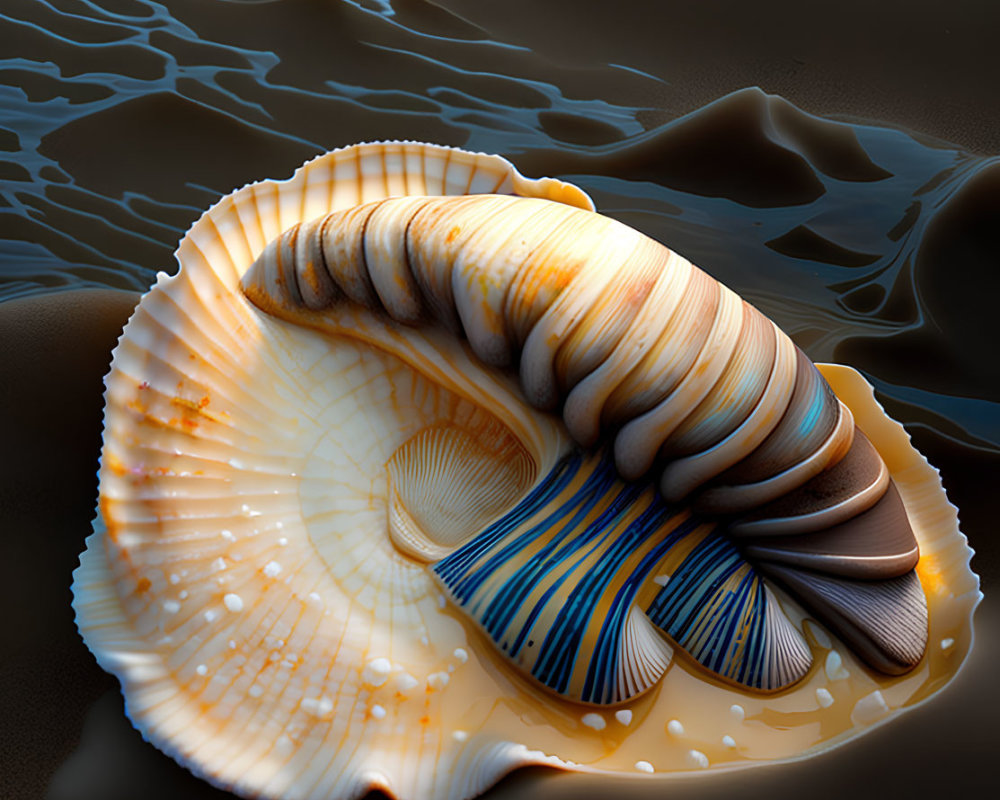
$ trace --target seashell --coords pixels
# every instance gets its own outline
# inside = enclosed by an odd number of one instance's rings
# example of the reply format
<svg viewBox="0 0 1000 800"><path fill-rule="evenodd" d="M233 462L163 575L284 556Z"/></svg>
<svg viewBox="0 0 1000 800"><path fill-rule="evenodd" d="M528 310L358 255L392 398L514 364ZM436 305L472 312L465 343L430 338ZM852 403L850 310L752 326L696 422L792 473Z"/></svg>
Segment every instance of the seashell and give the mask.
<svg viewBox="0 0 1000 800"><path fill-rule="evenodd" d="M567 431L584 448L600 441L602 427L614 429L614 467L630 484L615 481L612 465L601 460L561 462L524 502L496 523L504 535L470 524L467 537L426 555L455 602L467 609L505 655L548 687L578 702L619 703L647 690L669 665L670 653L659 636L647 632L641 611L699 662L723 677L756 689L777 690L801 679L811 665L808 650L750 566L709 517L683 513L677 504L711 480L693 499L694 509L711 515L758 511L742 525L746 551L850 643L869 664L888 673L902 673L917 664L926 646L926 605L913 571L920 555L899 495L882 460L814 366L776 326L722 285L661 245L608 217L539 198L482 195L459 197L401 197L376 201L293 226L272 242L242 278L247 297L265 312L337 335L337 310L343 302L360 303L404 324L440 323L464 338L480 361L502 368L519 352L520 385L530 404L543 410L561 407ZM604 515L647 504L650 509L627 523L565 524L613 497ZM669 459L657 482L665 504L649 489L638 495L635 481L648 472L658 454ZM614 543L585 571L566 578L555 564L584 562L601 536ZM668 569L671 585L654 588L651 577ZM611 608L618 622L597 631ZM631 564L635 552L649 545L641 565ZM693 597L707 616L690 617ZM678 564L670 554L687 549L691 556ZM539 641L530 655L524 649L532 636ZM632 641L636 652L615 651ZM442 445L437 458L452 457Z"/></svg>
<svg viewBox="0 0 1000 800"><path fill-rule="evenodd" d="M99 515L73 582L78 627L99 662L122 681L128 713L145 737L210 782L250 797L356 797L376 788L398 797L471 797L522 764L612 772L675 772L788 759L846 740L928 698L954 676L971 646L971 614L980 597L967 546L935 473L877 404L867 383L849 367L813 365L772 322L676 253L601 214L579 188L553 179L527 180L502 158L413 143L382 143L335 150L305 165L289 181L254 184L225 197L194 225L178 247L179 274L159 277L125 329L108 376Z"/></svg>

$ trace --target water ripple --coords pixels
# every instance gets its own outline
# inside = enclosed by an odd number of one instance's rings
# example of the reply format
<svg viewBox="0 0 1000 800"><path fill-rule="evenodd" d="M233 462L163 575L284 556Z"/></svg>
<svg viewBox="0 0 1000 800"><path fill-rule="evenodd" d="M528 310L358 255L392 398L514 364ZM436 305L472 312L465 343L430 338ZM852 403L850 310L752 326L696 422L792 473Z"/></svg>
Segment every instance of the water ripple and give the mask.
<svg viewBox="0 0 1000 800"><path fill-rule="evenodd" d="M937 289L963 219L953 212L997 162L877 124L837 123L810 116L783 100L754 90L738 92L677 120L660 124L646 97L667 79L625 62L564 66L432 3L375 1L317 5L290 2L117 0L113 2L18 0L0 11L0 255L0 299L84 285L144 289L158 270L174 270L171 252L185 229L215 198L250 180L287 175L310 154L361 139L423 138L510 155L527 174L559 174L584 186L602 210L669 244L741 292L782 324L815 359L848 359L866 371L884 396L926 413L926 419L952 420L970 447L1000 445L993 365L975 365L953 380L949 363L969 365L967 337L983 335L954 308L955 298ZM935 371L908 379L895 364L914 348L924 348ZM961 260L964 278L995 287L996 280L973 256Z"/></svg>

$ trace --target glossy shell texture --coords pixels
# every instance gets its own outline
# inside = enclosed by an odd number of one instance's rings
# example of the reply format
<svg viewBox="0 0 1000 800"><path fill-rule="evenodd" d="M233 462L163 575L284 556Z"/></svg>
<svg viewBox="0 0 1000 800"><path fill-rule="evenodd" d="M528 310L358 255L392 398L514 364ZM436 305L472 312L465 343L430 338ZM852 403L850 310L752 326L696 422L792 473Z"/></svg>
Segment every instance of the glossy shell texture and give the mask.
<svg viewBox="0 0 1000 800"><path fill-rule="evenodd" d="M195 224L178 247L179 274L160 277L127 325L108 375L99 516L73 583L78 627L100 664L121 679L131 720L151 742L211 782L247 796L350 798L376 787L400 798L473 797L514 767L531 764L635 774L733 766L799 757L845 740L930 696L954 676L971 646L971 614L980 596L968 549L937 477L853 369L811 364L771 322L676 254L598 213L582 190L557 180L527 180L502 158L413 143L383 143L335 150L305 165L289 181L255 183L223 199Z"/></svg>

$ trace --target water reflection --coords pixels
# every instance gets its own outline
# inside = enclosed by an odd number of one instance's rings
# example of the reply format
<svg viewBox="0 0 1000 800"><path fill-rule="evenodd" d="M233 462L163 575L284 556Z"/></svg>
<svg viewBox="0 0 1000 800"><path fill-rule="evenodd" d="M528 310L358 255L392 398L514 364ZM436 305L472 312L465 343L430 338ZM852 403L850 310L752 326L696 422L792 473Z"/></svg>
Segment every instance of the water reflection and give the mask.
<svg viewBox="0 0 1000 800"><path fill-rule="evenodd" d="M515 9L487 22L462 3L374 0L355 2L272 0L15 0L0 12L0 301L86 286L144 290L159 270L175 270L171 253L182 233L217 197L251 180L287 175L306 158L331 147L368 139L422 139L508 155L526 174L564 176L590 191L599 209L665 242L718 276L778 321L813 358L855 364L873 382L889 412L908 425L918 445L939 468L978 554L974 564L989 595L999 559L985 481L1000 467L1000 366L993 299L1000 288L1000 166L955 146L874 124L832 122L806 114L785 100L749 88L678 119L662 95L688 91L653 55L653 39L676 29L625 10L615 22L633 45L593 45L601 32L564 21L561 44L542 27L518 26ZM94 797L110 753L134 753L105 727L124 723L111 696L94 705L82 747L52 782L52 797ZM67 586L93 502L86 491L39 522L66 533L55 549L15 549L24 570L56 589ZM66 589L58 602L37 610L37 628L51 627L61 650L49 663L72 665L79 706L66 720L58 752L77 734L85 706L108 687L71 629ZM44 704L59 671L29 669L34 638L20 638L17 677L25 697ZM37 739L30 739L35 773L49 774L54 758ZM76 472L92 482L92 441ZM909 741L914 747L925 729L908 718ZM679 53L701 45L672 39ZM88 424L98 430L97 408L88 408ZM961 699L974 712L974 691Z"/></svg>

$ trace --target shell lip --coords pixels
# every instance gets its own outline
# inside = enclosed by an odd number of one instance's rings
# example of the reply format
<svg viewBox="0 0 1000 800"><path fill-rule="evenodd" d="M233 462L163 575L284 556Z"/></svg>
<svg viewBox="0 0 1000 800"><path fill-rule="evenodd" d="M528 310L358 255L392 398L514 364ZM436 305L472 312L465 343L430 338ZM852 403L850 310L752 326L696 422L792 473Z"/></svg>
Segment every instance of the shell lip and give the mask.
<svg viewBox="0 0 1000 800"><path fill-rule="evenodd" d="M126 686L133 681L129 671L136 667L119 653L111 650L104 651L99 647L90 645L82 629L85 616L80 606L83 599L81 581L85 568L83 558L104 557L102 545L103 537L107 535L107 525L99 508L96 508L91 533L84 539L84 548L78 559L78 566L73 570L71 588L74 625L84 645L101 669L110 674L118 681L126 717L132 726L140 735L143 741L155 747L201 780L223 790L238 791L233 784L222 781L216 776L200 766L196 760L186 758L179 746L167 737L157 736L155 732L143 724L141 714L133 713Z"/></svg>
<svg viewBox="0 0 1000 800"><path fill-rule="evenodd" d="M895 709L882 720L867 727L874 728L904 712L917 708L936 696L937 692L954 682L968 664L975 642L974 615L984 597L981 587L981 578L971 567L975 551L960 526L959 509L948 498L940 471L913 444L911 435L902 424L888 415L876 396L874 386L860 371L847 365L834 363L816 362L816 366L828 380L827 370L840 376L852 385L852 390L861 392L863 401L878 412L880 424L899 436L905 437L905 442L921 470L932 474L944 509L954 517L954 531L958 538L951 546L964 550L959 571L965 581L971 580L971 584L955 597L955 601L971 596L972 601L967 613L969 643L959 662L940 689L912 704ZM866 430L866 434L875 444L876 436ZM928 657L926 652L919 663L924 663ZM877 438L884 438L884 434Z"/></svg>
<svg viewBox="0 0 1000 800"><path fill-rule="evenodd" d="M98 470L98 501L89 533L78 556L78 565L72 570L71 589L74 625L85 646L100 667L117 679L124 700L126 716L141 737L200 779L214 786L244 796L258 796L261 788L237 776L213 771L211 762L198 760L183 739L166 734L144 713L135 690L150 680L156 680L155 670L159 669L139 644L134 631L122 629L117 620L107 621L92 602L104 596L101 591L94 592L95 579L106 570L109 556L106 547L114 521L103 513L100 500L103 495L100 484L108 477L105 453L109 434L112 381L121 357L123 344L142 321L139 311L144 301L152 295L167 291L194 268L188 261L191 251L186 249L222 215L230 213L240 194L259 186L273 187L277 190L297 182L305 183L311 166L338 153L365 146L363 142L318 155L302 164L288 178L253 181L218 199L188 227L173 254L179 268L173 275L160 270L131 313L111 353L111 363L103 378L102 451ZM553 178L528 179L507 160L499 156L490 156L513 185L508 191L515 193L522 188L541 194L550 193L555 201L575 201L576 205L593 211L593 201L578 187ZM483 791L503 774L531 763L569 769L568 764L555 756L547 756L514 741L497 741L505 755L493 765L498 769L476 793ZM397 795L395 788L383 778L375 779L375 773L362 772L345 797L359 797L374 789ZM418 145L433 150L477 154L458 148L404 141L380 142L380 144ZM104 636L96 632L105 627Z"/></svg>
<svg viewBox="0 0 1000 800"><path fill-rule="evenodd" d="M199 216L186 230L179 241L184 242L194 230L200 227L204 220L221 211L227 203L231 203L235 195L257 186L289 184L297 179L316 162L356 148L381 145L418 146L428 146L428 143L410 139L396 140L390 139L357 142L319 153L301 164L286 178L277 179L271 178L247 182L241 186L235 187L228 193L221 197ZM536 181L555 181L560 179L545 177L531 180L525 176L505 157L496 154L467 150L455 146L434 144L430 147L444 151L491 157L501 160L509 166L515 187L519 184L523 185ZM578 201L577 205L585 210L596 211L596 206L592 198L583 190L571 183L564 181L558 181L565 185L570 195ZM183 266L180 255L180 245L172 252L179 267ZM161 271L157 276L157 284L160 276L171 277Z"/></svg>

